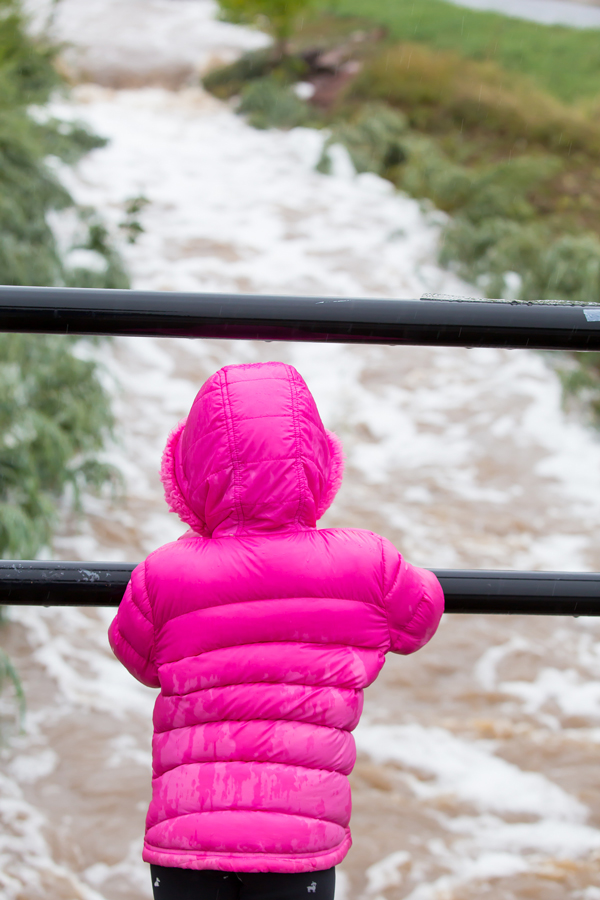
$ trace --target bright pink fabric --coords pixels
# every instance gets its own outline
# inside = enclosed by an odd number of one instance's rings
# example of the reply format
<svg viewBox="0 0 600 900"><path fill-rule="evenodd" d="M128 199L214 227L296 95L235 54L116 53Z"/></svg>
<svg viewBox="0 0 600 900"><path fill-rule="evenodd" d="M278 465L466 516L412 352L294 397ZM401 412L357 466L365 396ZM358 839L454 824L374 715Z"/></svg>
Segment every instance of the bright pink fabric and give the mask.
<svg viewBox="0 0 600 900"><path fill-rule="evenodd" d="M163 459L162 475L168 504L193 529L182 538L155 551L134 571L108 636L115 654L142 683L160 688L154 711L153 794L147 820L144 859L154 864L201 869L290 872L325 869L342 861L350 846L350 791L347 777L356 760L352 732L362 712L363 689L377 677L387 651L408 654L422 647L434 634L443 610L443 595L435 575L408 565L386 539L362 530L316 529L316 520L332 501L341 480L343 462L339 440L325 431L311 394L295 368L279 363L224 367L200 389L186 421L171 433Z"/></svg>

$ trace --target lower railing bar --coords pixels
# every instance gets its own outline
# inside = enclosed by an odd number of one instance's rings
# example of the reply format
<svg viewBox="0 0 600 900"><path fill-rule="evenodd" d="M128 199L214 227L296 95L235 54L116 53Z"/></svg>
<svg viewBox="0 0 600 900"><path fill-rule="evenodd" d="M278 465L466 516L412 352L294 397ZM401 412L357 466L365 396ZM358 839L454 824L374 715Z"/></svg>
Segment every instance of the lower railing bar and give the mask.
<svg viewBox="0 0 600 900"><path fill-rule="evenodd" d="M600 350L600 306L473 300L432 295L418 300L390 300L137 291L75 288L0 286L0 331L93 335L122 335L265 340L474 347L530 348L554 350Z"/></svg>
<svg viewBox="0 0 600 900"><path fill-rule="evenodd" d="M600 573L570 573L433 569L442 585L446 599L446 613L600 616ZM118 607L134 565L130 563L95 562L25 561L0 560L0 605Z"/></svg>

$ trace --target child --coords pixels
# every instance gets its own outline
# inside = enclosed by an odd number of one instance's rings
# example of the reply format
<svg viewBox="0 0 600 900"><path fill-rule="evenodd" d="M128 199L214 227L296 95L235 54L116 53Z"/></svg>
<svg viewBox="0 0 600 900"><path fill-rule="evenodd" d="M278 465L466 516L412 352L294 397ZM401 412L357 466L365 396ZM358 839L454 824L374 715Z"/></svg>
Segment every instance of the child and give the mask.
<svg viewBox="0 0 600 900"><path fill-rule="evenodd" d="M161 475L168 505L191 528L181 539L158 549L135 569L109 633L112 650L138 680L160 690L154 710L153 795L148 813L143 859L150 863L155 900L310 900L333 900L334 868L349 851L351 798L348 777L356 758L352 734L362 711L363 689L377 678L387 651L408 654L422 647L434 634L443 610L443 594L435 575L407 564L387 539L362 530L316 528L316 522L330 506L342 481L343 459L339 440L324 428L309 389L293 366L275 362L225 367L209 379L198 393L188 417L171 433L163 457Z"/></svg>

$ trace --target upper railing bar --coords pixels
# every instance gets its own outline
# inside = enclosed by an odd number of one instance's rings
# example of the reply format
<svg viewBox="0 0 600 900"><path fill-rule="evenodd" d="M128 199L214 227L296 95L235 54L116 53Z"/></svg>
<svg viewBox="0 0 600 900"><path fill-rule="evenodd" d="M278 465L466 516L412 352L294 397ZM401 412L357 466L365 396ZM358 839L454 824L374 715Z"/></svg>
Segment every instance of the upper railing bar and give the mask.
<svg viewBox="0 0 600 900"><path fill-rule="evenodd" d="M477 301L461 302L446 299L424 300L386 300L291 297L24 287L0 287L0 331L92 335L129 335L382 344L411 344L478 347L530 348L558 350L600 350L600 311L598 307ZM446 612L557 615L600 615L600 574L436 570L446 597ZM118 606L133 566L129 564L104 563L0 561L0 604L17 605Z"/></svg>
<svg viewBox="0 0 600 900"><path fill-rule="evenodd" d="M444 591L447 613L555 615L572 616L600 616L600 573L568 573L434 569ZM9 605L118 607L134 565L129 563L94 562L24 561L0 560L0 604Z"/></svg>
<svg viewBox="0 0 600 900"><path fill-rule="evenodd" d="M597 307L480 301L460 302L449 300L389 300L245 295L33 287L0 287L0 331L89 335L123 335L376 344L520 348L556 350L600 350L600 318Z"/></svg>

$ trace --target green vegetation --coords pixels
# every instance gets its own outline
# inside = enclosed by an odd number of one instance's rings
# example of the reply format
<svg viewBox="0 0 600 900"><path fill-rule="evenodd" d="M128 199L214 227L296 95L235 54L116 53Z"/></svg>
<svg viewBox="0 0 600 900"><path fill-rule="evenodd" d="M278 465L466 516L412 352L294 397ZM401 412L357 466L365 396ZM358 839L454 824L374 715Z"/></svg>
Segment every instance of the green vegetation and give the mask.
<svg viewBox="0 0 600 900"><path fill-rule="evenodd" d="M271 127L288 128L311 124L311 117L308 107L289 88L278 83L274 79L266 77L255 81L245 87L242 93L239 108L240 113L247 114L248 120L253 127L264 129Z"/></svg>
<svg viewBox="0 0 600 900"><path fill-rule="evenodd" d="M337 143L346 147L358 172L374 172L410 194L449 214L441 236L440 262L476 285L482 296L507 296L525 300L555 299L571 302L600 302L600 32L545 26L457 7L440 0L317 0L314 12L293 33L286 59L279 63L269 51L249 54L234 64L211 73L203 83L219 97L240 97L238 108L257 127L293 127L299 124L328 129L329 133L318 168L325 173L331 170L330 146ZM586 354L564 376L566 389L588 399L590 408L600 423L600 367L600 355ZM297 81L311 82L315 92L310 101L300 100L293 87Z"/></svg>
<svg viewBox="0 0 600 900"><path fill-rule="evenodd" d="M14 706L12 702L10 707L16 707L15 714L12 715L13 709L11 708L11 716L0 714L0 735L4 735L8 730L6 727L8 723L12 726L12 720L22 724L24 718L26 705L24 692L20 678L10 658L7 653L0 648L0 694L2 694L7 685L12 688ZM4 624L0 616L0 627Z"/></svg>
<svg viewBox="0 0 600 900"><path fill-rule="evenodd" d="M257 127L327 126L331 134L319 165L321 172L329 171L328 146L339 142L347 148L358 172L373 171L419 199L430 201L450 216L441 246L441 261L489 296L514 295L526 300L553 298L574 302L600 301L600 126L588 110L568 105L521 74L505 70L494 60L478 60L412 40L400 42L372 26L384 20L380 9L397 16L394 33L401 33L417 7L399 2L369 6L370 19L326 14L311 18L295 34L285 64L277 64L267 51L256 52L207 76L204 84L220 97L240 95L239 109ZM441 5L452 19L458 8L436 1L419 8L419 21L434 29L435 19L427 17ZM317 91L311 104L299 99L292 87L298 81L312 81ZM539 42L557 30L516 22ZM574 42L588 33L557 29ZM513 21L492 16L492 21L512 29ZM328 81L334 92L319 96L318 90ZM341 1L337 10L359 11ZM474 14L476 22L489 23L488 17Z"/></svg>
<svg viewBox="0 0 600 900"><path fill-rule="evenodd" d="M105 142L79 125L54 119L46 112L49 99L63 85L53 65L56 48L27 34L18 0L0 0L0 283L7 285L56 285L117 288L129 286L124 268L104 226L92 209L78 209L56 175L57 164L73 164L87 151ZM0 556L16 558L34 557L50 542L59 502L76 505L82 487L98 488L116 479L116 472L97 458L112 425L110 402L101 381L99 366L86 353L85 342L70 337L0 334ZM0 689L11 683L19 717L24 713L24 697L18 675L6 654L0 650ZM135 217L142 205L133 203L123 226L133 240L141 227ZM58 243L50 223L54 219L64 233L67 223L72 236Z"/></svg>
<svg viewBox="0 0 600 900"><path fill-rule="evenodd" d="M569 399L573 400L586 412L596 426L600 426L600 352L587 352L572 355L558 370L565 394Z"/></svg>
<svg viewBox="0 0 600 900"><path fill-rule="evenodd" d="M306 13L314 0L219 0L219 4L224 17L230 21L248 23L261 23L274 39L275 56L280 59L287 54L288 43L299 17Z"/></svg>
<svg viewBox="0 0 600 900"><path fill-rule="evenodd" d="M204 77L203 84L213 94L221 99L226 99L243 94L245 90L253 88L257 81L267 82L274 87L290 87L309 73L309 66L298 56L286 56L281 59L275 57L269 48L245 54L238 60L229 65L213 70ZM304 116L309 112L306 106L297 107L297 115ZM270 123L268 127L279 127ZM249 112L246 108L239 112Z"/></svg>
<svg viewBox="0 0 600 900"><path fill-rule="evenodd" d="M59 121L47 115L44 108L51 96L62 85L53 65L55 49L41 42L33 41L26 33L18 0L0 0L0 283L40 285L65 284L71 286L125 287L127 280L120 259L111 247L106 233L90 211L80 210L80 222L72 248L91 251L97 257L89 256L91 265L69 265L69 256L62 257L48 221L48 215L75 207L72 199L58 180L47 159L72 164L92 148L104 145L104 141L76 124Z"/></svg>
<svg viewBox="0 0 600 900"><path fill-rule="evenodd" d="M56 504L68 485L75 504L82 486L98 487L115 477L114 470L97 460L97 455L112 427L112 417L106 395L98 377L98 365L77 351L77 339L58 336L41 336L0 334L0 552L5 558L35 557L40 547L49 543L55 518Z"/></svg>
<svg viewBox="0 0 600 900"><path fill-rule="evenodd" d="M534 85L528 78L508 73L492 62L477 62L463 58L452 52L437 51L414 42L383 46L380 52L364 58L362 70L349 88L345 99L352 102L379 100L406 111L414 128L440 134L458 129L460 133L493 140L496 146L524 141L560 153L582 150L597 156L600 150L600 130L594 121L582 111L567 105Z"/></svg>
<svg viewBox="0 0 600 900"><path fill-rule="evenodd" d="M125 205L125 219L120 223L119 228L126 238L128 243L135 244L140 235L145 231L139 220L139 215L150 202L144 195L138 195L129 199Z"/></svg>
<svg viewBox="0 0 600 900"><path fill-rule="evenodd" d="M378 23L387 29L391 40L398 42L418 42L435 50L452 51L466 59L482 61L493 61L506 70L528 76L541 88L566 102L600 96L600 32L593 30L580 30L557 26L549 27L488 12L480 12L455 6L442 0L334 0L321 0L320 9L344 16L362 17L366 21Z"/></svg>
<svg viewBox="0 0 600 900"><path fill-rule="evenodd" d="M105 228L91 209L78 209L56 177L51 159L71 164L92 148L105 143L80 126L50 118L45 108L53 92L62 86L53 64L54 48L27 35L18 0L0 0L0 283L10 285L59 285L93 287L126 287L128 283L122 264ZM50 539L57 503L67 485L72 485L74 499L82 485L98 486L115 474L94 459L112 425L109 400L101 384L97 363L83 359L75 339L65 337L3 334L0 343L0 556L33 557ZM74 236L62 253L48 220L66 209L72 212Z"/></svg>

